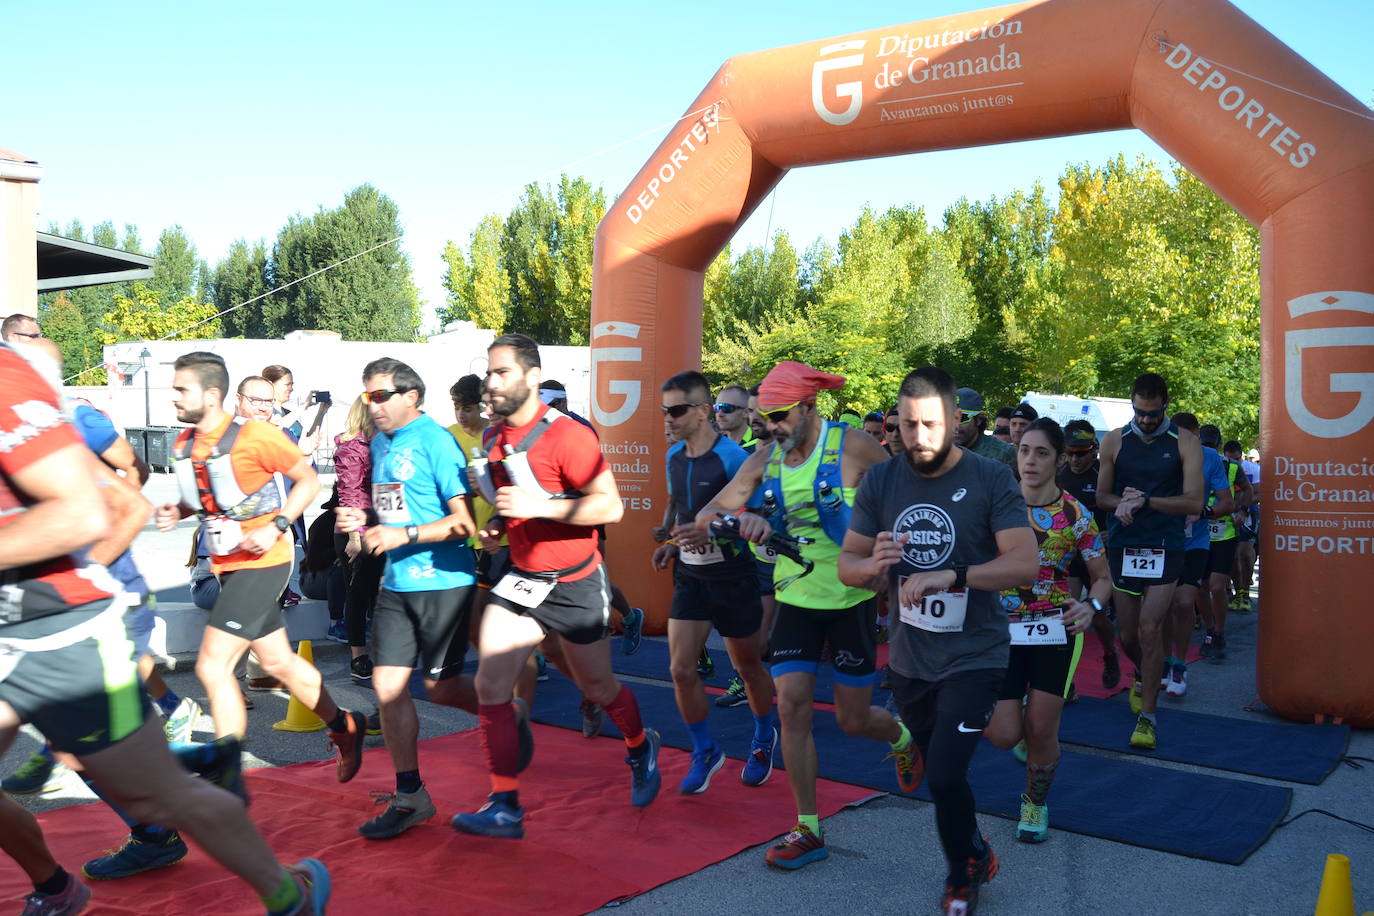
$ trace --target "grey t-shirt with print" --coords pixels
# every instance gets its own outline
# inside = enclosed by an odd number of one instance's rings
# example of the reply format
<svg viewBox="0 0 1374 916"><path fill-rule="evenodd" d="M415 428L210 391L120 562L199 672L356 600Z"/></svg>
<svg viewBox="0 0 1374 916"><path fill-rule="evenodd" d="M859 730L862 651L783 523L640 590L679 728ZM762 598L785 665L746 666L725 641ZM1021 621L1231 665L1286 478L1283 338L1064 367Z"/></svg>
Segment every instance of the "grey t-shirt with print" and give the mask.
<svg viewBox="0 0 1374 916"><path fill-rule="evenodd" d="M936 682L963 671L1005 668L1009 657L1008 621L995 592L969 589L964 626L959 632L933 633L899 621L897 587L901 578L917 572L983 564L997 557L996 532L1029 525L1026 506L1009 466L966 450L952 470L936 478L921 477L902 454L868 470L856 494L849 527L861 536L876 537L881 530L910 535L902 560L889 569L891 651L889 665L901 676Z"/></svg>

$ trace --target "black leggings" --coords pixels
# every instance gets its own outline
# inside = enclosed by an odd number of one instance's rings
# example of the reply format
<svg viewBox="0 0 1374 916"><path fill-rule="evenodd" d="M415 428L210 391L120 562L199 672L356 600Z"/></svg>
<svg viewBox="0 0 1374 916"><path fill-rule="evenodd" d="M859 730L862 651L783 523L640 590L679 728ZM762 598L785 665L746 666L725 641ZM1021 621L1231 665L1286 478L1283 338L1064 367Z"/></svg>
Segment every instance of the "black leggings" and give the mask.
<svg viewBox="0 0 1374 916"><path fill-rule="evenodd" d="M352 562L346 559L347 535L335 533L336 554L344 564L347 582L344 611L344 620L350 647L366 647L366 621L372 614L385 566L385 555L377 555L362 551Z"/></svg>
<svg viewBox="0 0 1374 916"><path fill-rule="evenodd" d="M952 872L961 873L968 860L980 855L973 793L967 778L969 764L994 710L1005 673L1001 668L961 672L936 682L907 678L890 671L892 690L903 720L911 732L925 763L925 781L934 800L939 837Z"/></svg>

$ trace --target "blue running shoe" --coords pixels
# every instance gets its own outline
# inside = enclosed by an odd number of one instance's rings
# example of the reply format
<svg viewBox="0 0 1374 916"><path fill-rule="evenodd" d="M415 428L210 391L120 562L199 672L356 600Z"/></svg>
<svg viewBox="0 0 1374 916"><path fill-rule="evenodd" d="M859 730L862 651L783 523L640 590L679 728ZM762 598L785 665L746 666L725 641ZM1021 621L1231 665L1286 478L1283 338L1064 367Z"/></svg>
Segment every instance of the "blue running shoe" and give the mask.
<svg viewBox="0 0 1374 916"><path fill-rule="evenodd" d="M778 729L774 727L768 740L762 742L756 738L752 741L749 755L744 764L741 774L741 781L745 786L756 787L765 783L773 771L774 765L774 755L778 739Z"/></svg>
<svg viewBox="0 0 1374 916"><path fill-rule="evenodd" d="M51 792L59 789L62 777L68 771L66 767L56 761L48 746L44 744L22 765L14 773L0 781L0 789L11 795L26 795Z"/></svg>
<svg viewBox="0 0 1374 916"><path fill-rule="evenodd" d="M621 649L623 655L629 656L635 653L641 646L643 621L645 616L643 610L639 608L631 608L630 613L623 615L623 629Z"/></svg>
<svg viewBox="0 0 1374 916"><path fill-rule="evenodd" d="M242 775L241 754L241 745L238 738L232 735L217 739L211 744L215 749L215 759L213 765L197 774L240 797L246 806L250 803Z"/></svg>
<svg viewBox="0 0 1374 916"><path fill-rule="evenodd" d="M548 667L548 661L542 653L536 652L535 657L537 671L536 682L545 682L549 680Z"/></svg>
<svg viewBox="0 0 1374 916"><path fill-rule="evenodd" d="M718 746L706 751L697 751L692 754L692 762L688 772L680 782L679 789L680 794L701 794L709 788L711 777L724 765L725 755Z"/></svg>
<svg viewBox="0 0 1374 916"><path fill-rule="evenodd" d="M632 771L632 805L641 808L651 803L657 795L661 787L661 775L658 765L658 758L661 746L660 734L652 728L646 728L644 732L648 748L647 752L637 757L632 756L625 758Z"/></svg>
<svg viewBox="0 0 1374 916"><path fill-rule="evenodd" d="M452 818L451 826L460 832L487 837L520 839L524 836L523 823L524 809L509 805L489 797L489 801L475 813L460 813Z"/></svg>
<svg viewBox="0 0 1374 916"><path fill-rule="evenodd" d="M162 842L148 842L129 835L120 849L85 863L81 871L88 878L94 880L106 880L122 878L175 864L188 854L188 848L176 832L170 832Z"/></svg>
<svg viewBox="0 0 1374 916"><path fill-rule="evenodd" d="M324 916L331 891L331 883L329 871L323 863L313 858L307 858L287 869L301 884L305 899L300 909L295 912L300 916Z"/></svg>
<svg viewBox="0 0 1374 916"><path fill-rule="evenodd" d="M348 635L346 625L344 621L341 619L332 622L327 632L326 637L335 642L344 645L348 645Z"/></svg>

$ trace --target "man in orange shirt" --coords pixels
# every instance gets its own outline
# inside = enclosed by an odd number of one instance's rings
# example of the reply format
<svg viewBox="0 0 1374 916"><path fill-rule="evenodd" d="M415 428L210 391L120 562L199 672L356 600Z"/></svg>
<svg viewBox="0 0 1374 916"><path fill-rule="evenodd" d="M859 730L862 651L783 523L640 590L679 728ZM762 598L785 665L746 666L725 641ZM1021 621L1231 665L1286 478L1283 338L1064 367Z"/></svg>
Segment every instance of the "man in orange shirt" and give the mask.
<svg viewBox="0 0 1374 916"><path fill-rule="evenodd" d="M318 477L298 447L270 423L232 417L222 406L230 381L223 360L216 353L192 352L177 358L173 383L178 420L193 425L176 440L173 465L181 495L180 505L163 504L155 514L159 530L170 531L181 518L198 513L204 520L213 570L221 579L220 591L203 636L195 670L208 694L217 736L245 734L247 713L233 670L244 652L251 647L267 675L279 679L295 697L327 723L338 754L337 777L340 782L351 780L360 766L366 722L364 714L339 708L324 688L319 670L295 655L285 634L283 615L277 599L289 579L294 559L290 539L283 537L319 491ZM288 497L280 477L293 481Z"/></svg>

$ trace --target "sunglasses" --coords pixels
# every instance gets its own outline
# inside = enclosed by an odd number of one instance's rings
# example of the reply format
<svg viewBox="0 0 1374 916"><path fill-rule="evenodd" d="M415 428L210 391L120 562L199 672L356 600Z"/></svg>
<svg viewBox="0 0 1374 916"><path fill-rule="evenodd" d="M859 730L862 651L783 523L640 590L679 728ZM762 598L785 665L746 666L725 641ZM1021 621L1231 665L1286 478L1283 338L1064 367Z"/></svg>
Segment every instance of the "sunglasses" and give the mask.
<svg viewBox="0 0 1374 916"><path fill-rule="evenodd" d="M725 403L715 403L714 408L715 412L728 415L734 412L747 409L741 406Z"/></svg>
<svg viewBox="0 0 1374 916"><path fill-rule="evenodd" d="M1153 410L1144 410L1133 407L1134 416L1148 418L1162 418L1166 412L1166 408L1161 408Z"/></svg>
<svg viewBox="0 0 1374 916"><path fill-rule="evenodd" d="M42 339L44 335L41 333L13 332L13 336L22 337L30 339Z"/></svg>
<svg viewBox="0 0 1374 916"><path fill-rule="evenodd" d="M364 392L362 396L365 402L372 404L379 404L386 403L394 395L405 393L412 389L379 389L371 391Z"/></svg>
<svg viewBox="0 0 1374 916"><path fill-rule="evenodd" d="M885 424L884 428L888 432L894 432L898 430L898 424Z"/></svg>
<svg viewBox="0 0 1374 916"><path fill-rule="evenodd" d="M994 435L1001 435L1010 436L1010 426L996 426L994 429Z"/></svg>
<svg viewBox="0 0 1374 916"><path fill-rule="evenodd" d="M783 407L769 411L759 411L759 415L765 420L772 423L779 423L786 419L793 409L800 405L801 401L797 401Z"/></svg>
<svg viewBox="0 0 1374 916"><path fill-rule="evenodd" d="M680 418L685 415L688 410L696 407L703 406L701 402L681 404L670 406L661 406L663 414L674 419Z"/></svg>

